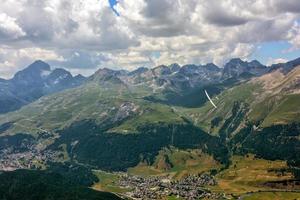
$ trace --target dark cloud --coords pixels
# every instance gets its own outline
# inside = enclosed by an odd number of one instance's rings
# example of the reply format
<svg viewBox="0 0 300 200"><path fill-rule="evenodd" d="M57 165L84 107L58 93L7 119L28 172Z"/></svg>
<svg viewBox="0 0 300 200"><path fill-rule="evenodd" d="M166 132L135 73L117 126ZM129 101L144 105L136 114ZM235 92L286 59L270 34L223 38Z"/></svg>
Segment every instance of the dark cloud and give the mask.
<svg viewBox="0 0 300 200"><path fill-rule="evenodd" d="M285 12L300 13L300 1L298 0L285 0L279 1L281 0L277 1L279 0L275 1L275 3L277 10L282 11L280 12Z"/></svg>
<svg viewBox="0 0 300 200"><path fill-rule="evenodd" d="M191 20L191 13L194 12L195 7L191 6L186 6L184 14L181 9L183 5L177 0L145 0L146 6L139 13L144 17L144 21L137 21L133 20L131 24L133 28L140 33L148 36L155 37L170 37L182 35L188 35L197 32L192 25Z"/></svg>
<svg viewBox="0 0 300 200"><path fill-rule="evenodd" d="M214 12L209 12L205 17L208 23L220 26L235 26L242 25L248 22L249 20L245 18L237 16L233 15L235 14L225 13L227 12L223 10L219 10Z"/></svg>
<svg viewBox="0 0 300 200"><path fill-rule="evenodd" d="M146 0L146 5L144 9L142 11L145 17L148 18L157 20L161 20L164 22L168 22L169 17L172 16L172 12L176 10L176 6L178 6L177 1L167 0Z"/></svg>
<svg viewBox="0 0 300 200"><path fill-rule="evenodd" d="M249 19L243 16L241 16L241 11L245 8L241 8L237 9L237 8L233 9L233 4L221 4L225 2L222 2L214 0L211 0L211 1L204 4L203 7L203 14L206 23L215 25L220 26L235 26L242 25L248 22L250 20ZM235 5L238 6L242 6L240 5Z"/></svg>

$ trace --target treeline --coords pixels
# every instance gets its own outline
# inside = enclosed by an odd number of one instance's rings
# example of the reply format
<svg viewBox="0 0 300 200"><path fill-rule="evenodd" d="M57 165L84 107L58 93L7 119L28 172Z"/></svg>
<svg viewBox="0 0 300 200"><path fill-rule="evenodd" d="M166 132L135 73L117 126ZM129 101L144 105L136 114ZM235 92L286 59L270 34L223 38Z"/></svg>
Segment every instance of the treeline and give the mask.
<svg viewBox="0 0 300 200"><path fill-rule="evenodd" d="M283 125L276 125L268 127L261 129L256 129L253 124L249 124L237 134L233 137L230 143L232 149L234 153L243 155L248 153L252 153L259 157L266 159L273 160L279 159L282 160L286 160L294 173L295 177L298 178L300 177L300 142L299 138L300 134L300 124L294 123L293 124Z"/></svg>
<svg viewBox="0 0 300 200"><path fill-rule="evenodd" d="M71 180L59 173L54 172L50 171L30 170L16 170L16 171L0 173L0 200L117 200L122 199L115 195L108 193L95 191L89 188L75 183Z"/></svg>
<svg viewBox="0 0 300 200"><path fill-rule="evenodd" d="M93 173L90 168L76 164L76 163L67 162L63 163L58 163L48 162L47 165L48 165L47 170L49 172L57 174L61 174L66 179L74 185L80 185L88 187L92 186L94 183L99 181L99 179Z"/></svg>

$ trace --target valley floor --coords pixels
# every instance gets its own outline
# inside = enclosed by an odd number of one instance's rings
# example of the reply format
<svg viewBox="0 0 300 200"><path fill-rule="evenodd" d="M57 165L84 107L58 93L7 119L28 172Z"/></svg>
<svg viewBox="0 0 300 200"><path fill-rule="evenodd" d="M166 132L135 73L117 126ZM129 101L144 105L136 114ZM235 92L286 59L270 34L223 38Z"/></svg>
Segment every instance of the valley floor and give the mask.
<svg viewBox="0 0 300 200"><path fill-rule="evenodd" d="M139 195L140 199L152 199L145 195L152 189L146 190L155 184L158 185L168 184L168 182L182 183L184 184L176 184L172 185L173 188L185 186L181 190L191 191L191 195L184 196L183 193L178 194L173 192L169 193L166 192L168 187L152 188L154 194L158 192L162 195L156 199L166 199L170 200L177 199L199 199L192 196L192 191L203 191L200 196L204 199L238 199L249 200L256 199L289 200L300 199L300 182L293 180L293 176L289 170L285 161L272 161L256 158L252 155L242 156L233 156L229 168L221 170L222 165L214 161L207 155L201 152L177 150L178 149L163 150L157 157L157 161L151 167L145 164L141 164L133 168L129 169L127 173L112 173L101 171L94 171L100 181L93 186L94 189L98 190L111 192L126 196L134 197L134 195ZM157 164L163 155L168 155L169 161L169 168L158 166ZM183 182L190 179L190 182ZM185 164L190 162L190 166ZM204 172L208 176L203 176ZM188 159L185 158L188 153ZM197 190L189 190L190 188Z"/></svg>

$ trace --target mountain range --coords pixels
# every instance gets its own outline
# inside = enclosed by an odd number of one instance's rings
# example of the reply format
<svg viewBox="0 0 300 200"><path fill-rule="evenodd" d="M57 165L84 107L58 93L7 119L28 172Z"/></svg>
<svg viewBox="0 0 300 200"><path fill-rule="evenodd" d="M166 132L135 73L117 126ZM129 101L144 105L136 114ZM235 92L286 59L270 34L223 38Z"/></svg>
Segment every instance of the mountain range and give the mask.
<svg viewBox="0 0 300 200"><path fill-rule="evenodd" d="M104 68L99 70L95 74L88 78L83 77L82 75L72 76L71 73L61 68L52 70L48 64L40 60L36 61L23 70L16 73L14 77L8 80L0 79L0 113L4 113L16 110L23 106L32 102L43 96L81 85L87 79L91 80L96 78L106 80L104 79L113 78L129 85L146 84L153 89L158 90L164 89L174 92L180 92L206 85L220 83L231 78L237 78L244 75L254 76L258 76L265 73L270 69L256 61L245 62L240 59L232 59L222 69L212 63L204 65L185 65L181 67L177 64L173 64L169 66L162 65L151 69L142 67L130 72L123 70L116 71Z"/></svg>
<svg viewBox="0 0 300 200"><path fill-rule="evenodd" d="M237 155L253 154L262 159L286 161L297 177L300 160L300 58L292 61L267 67L256 61L246 62L239 59L231 59L222 69L212 63L204 65L161 65L152 69L142 68L129 72L124 70L100 69L89 77L74 76L62 69L50 70L50 66L41 61L37 61L24 70L17 73L12 80L1 80L1 98L10 108L1 103L1 109L3 113L11 110L15 111L0 115L0 158L14 158L18 160L20 154L28 156L28 162L12 164L11 168L45 168L53 163L70 163L95 169L114 171L125 171L143 163L150 166L156 163L162 149L171 147L183 150L196 149L211 156L213 160L226 168L232 165L232 158ZM217 108L208 101L205 91L210 95ZM166 163L168 158L164 157L163 164L169 168L174 165ZM8 98L17 99L21 103L12 106L16 101Z"/></svg>

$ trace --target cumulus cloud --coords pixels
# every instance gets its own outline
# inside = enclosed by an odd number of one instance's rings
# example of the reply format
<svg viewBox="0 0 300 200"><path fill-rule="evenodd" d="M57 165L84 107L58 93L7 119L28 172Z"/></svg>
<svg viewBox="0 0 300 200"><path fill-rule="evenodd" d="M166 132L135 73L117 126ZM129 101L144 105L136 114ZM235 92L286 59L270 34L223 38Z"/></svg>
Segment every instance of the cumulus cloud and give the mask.
<svg viewBox="0 0 300 200"><path fill-rule="evenodd" d="M242 25L246 23L251 19L249 15L249 13L245 12L244 9L240 9L239 5L233 4L229 1L217 1L213 0L208 2L202 2L204 3L200 6L202 13L203 11L203 16L206 22L209 23L214 24L218 26L235 26Z"/></svg>
<svg viewBox="0 0 300 200"><path fill-rule="evenodd" d="M295 22L293 26L289 31L289 33L287 37L289 38L289 42L293 45L292 46L289 50L291 51L297 49L299 49L300 47L300 24L297 22Z"/></svg>
<svg viewBox="0 0 300 200"><path fill-rule="evenodd" d="M269 58L267 64L269 66L271 66L273 64L284 63L288 61L287 59L281 58Z"/></svg>
<svg viewBox="0 0 300 200"><path fill-rule="evenodd" d="M40 59L50 61L59 61L61 62L65 59L60 55L58 55L55 51L38 48L33 47L29 48L14 49L7 47L3 47L5 48L0 48L0 77L5 78L10 78L19 70L26 67L27 65L31 64L31 62L37 59Z"/></svg>
<svg viewBox="0 0 300 200"><path fill-rule="evenodd" d="M300 13L300 5L298 0L289 0L285 1L277 0L273 0L273 2L275 5L277 10L280 11L285 12Z"/></svg>
<svg viewBox="0 0 300 200"><path fill-rule="evenodd" d="M11 17L4 13L0 13L0 36L1 38L10 40L11 39L16 39L20 37L25 36L26 34L22 29L16 22L16 19L12 17Z"/></svg>
<svg viewBox="0 0 300 200"><path fill-rule="evenodd" d="M296 21L300 18L300 5L298 0L247 0L243 1L229 0L185 0L119 0L112 11L108 0L23 0L19 1L11 0L3 0L0 6L0 33L1 39L0 50L0 76L4 76L3 69L12 68L6 74L12 73L35 59L44 59L55 66L63 66L70 69L74 72L91 72L94 68L105 67L133 69L140 66L152 66L160 64L168 64L176 62L181 64L192 63L197 64L211 62L221 65L229 59L233 57L249 58L255 50L255 46L263 42L284 41L290 42L295 50L300 47L300 31L299 25ZM155 56L152 52L158 52Z"/></svg>
<svg viewBox="0 0 300 200"><path fill-rule="evenodd" d="M192 7L193 2L189 4L185 4L181 1L167 0L149 0L143 1L137 0L141 2L136 4L141 6L137 7L134 7L126 1L123 2L120 7L120 13L123 13L130 25L132 27L139 33L147 36L154 37L169 37L181 35L185 35L190 34L198 31L193 28L191 20L193 19L191 13L194 13L196 7ZM122 5L124 7L122 10Z"/></svg>

